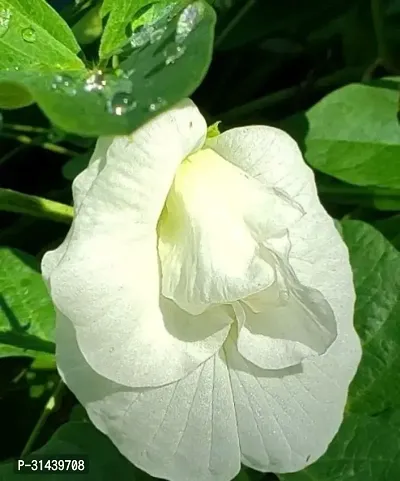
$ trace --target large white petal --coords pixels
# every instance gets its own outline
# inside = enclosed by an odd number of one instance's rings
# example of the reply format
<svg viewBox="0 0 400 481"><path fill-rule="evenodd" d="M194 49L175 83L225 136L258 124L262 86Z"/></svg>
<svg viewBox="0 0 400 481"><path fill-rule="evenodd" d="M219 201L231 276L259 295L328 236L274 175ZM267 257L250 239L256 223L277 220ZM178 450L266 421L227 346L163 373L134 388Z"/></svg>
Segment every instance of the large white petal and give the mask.
<svg viewBox="0 0 400 481"><path fill-rule="evenodd" d="M98 174L105 164L107 152L112 142L113 137L102 137L97 140L95 148L90 160L87 168L78 175L74 180L72 184L73 203L75 215L79 210L81 204L92 185ZM58 248L52 251L47 252L44 256L41 263L41 268L42 274L46 282L48 282L50 274L54 268L63 257L69 243L72 232L71 228L66 237Z"/></svg>
<svg viewBox="0 0 400 481"><path fill-rule="evenodd" d="M173 302L159 295L159 282L157 260L154 255L156 244L134 242L132 246L120 239L108 244L101 238L94 237L90 240L69 246L64 258L54 270L50 277L51 294L56 307L73 322L77 330L78 343L87 361L97 372L121 384L138 387L162 385L182 378L211 356L219 349L227 335L232 320L223 306L216 306L197 316L193 316L182 310Z"/></svg>
<svg viewBox="0 0 400 481"><path fill-rule="evenodd" d="M266 472L293 472L303 469L323 455L339 428L342 421L348 386L355 373L360 357L360 347L358 338L347 322L343 324L340 337L326 354L287 369L272 371L262 370L240 356L233 340L229 340L224 344L230 372L243 463L252 468Z"/></svg>
<svg viewBox="0 0 400 481"><path fill-rule="evenodd" d="M152 386L165 384L182 378L215 353L223 343L232 320L222 307L216 307L199 316L191 316L160 295L160 276L158 260L156 225L177 167L192 152L201 146L206 134L206 123L191 101L185 101L139 129L130 137L116 137L108 147L105 160L100 154L99 160L94 160L75 185L79 205L71 229L68 240L55 254L50 254L44 262L44 270L50 286L51 295L58 310L70 319L76 327L78 342L86 359L97 372L117 382L130 386Z"/></svg>
<svg viewBox="0 0 400 481"><path fill-rule="evenodd" d="M303 469L321 456L336 433L342 420L349 382L354 375L360 356L359 341L353 330L347 326L327 354L288 369L272 371L260 369L244 359L237 351L235 341L229 338L224 345L223 353L212 358L191 374L177 383L160 388L141 390L127 388L111 382L95 373L85 361L78 349L72 325L67 319L60 319L57 328L57 360L63 379L86 408L94 424L111 439L121 452L136 465L155 476L176 481L223 481L232 479L239 469L239 446L243 463L257 470L268 472L289 472Z"/></svg>
<svg viewBox="0 0 400 481"><path fill-rule="evenodd" d="M183 308L193 313L201 312L211 304L232 302L264 289L274 281L274 269L259 253L260 241L266 237L279 233L298 220L303 214L298 205L276 189L268 188L222 158L210 149L204 149L189 157L178 170L159 223L159 250L163 275L162 290L164 295L174 300Z"/></svg>
<svg viewBox="0 0 400 481"><path fill-rule="evenodd" d="M240 468L240 453L235 414L228 371L224 359L216 354L191 374L176 383L159 388L141 390L128 388L112 382L94 372L84 360L77 345L72 324L66 319L60 318L57 327L57 360L62 376L67 384L86 408L91 419L100 430L109 436L118 449L132 462L153 476L174 481L229 481L236 476Z"/></svg>
<svg viewBox="0 0 400 481"><path fill-rule="evenodd" d="M336 229L332 219L325 211L318 198L313 172L305 163L296 142L283 131L271 127L259 126L232 129L216 137L208 140L208 146L253 177L264 183L266 187L282 189L292 199L302 206L305 214L300 220L289 227L289 235L291 246L289 253L289 263L300 283L305 286L319 291L332 308L338 327L339 336L341 328L353 335L353 317L355 296L348 250Z"/></svg>

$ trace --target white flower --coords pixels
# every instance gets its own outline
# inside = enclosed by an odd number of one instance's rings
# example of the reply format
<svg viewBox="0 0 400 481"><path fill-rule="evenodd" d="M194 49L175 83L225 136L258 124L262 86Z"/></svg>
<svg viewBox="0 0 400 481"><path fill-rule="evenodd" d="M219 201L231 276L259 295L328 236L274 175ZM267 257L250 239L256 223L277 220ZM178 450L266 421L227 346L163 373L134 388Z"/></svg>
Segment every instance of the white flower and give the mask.
<svg viewBox="0 0 400 481"><path fill-rule="evenodd" d="M260 471L288 472L302 469L322 455L341 424L348 387L360 360L360 344L353 327L354 292L347 248L318 200L313 173L305 164L296 143L282 131L264 126L237 128L207 140L206 122L193 103L187 99L142 127L128 137L100 138L88 168L73 183L75 217L67 238L57 250L47 253L41 266L57 311L57 358L61 376L87 410L92 421L129 460L152 475L175 481L229 481L239 472L241 462Z"/></svg>

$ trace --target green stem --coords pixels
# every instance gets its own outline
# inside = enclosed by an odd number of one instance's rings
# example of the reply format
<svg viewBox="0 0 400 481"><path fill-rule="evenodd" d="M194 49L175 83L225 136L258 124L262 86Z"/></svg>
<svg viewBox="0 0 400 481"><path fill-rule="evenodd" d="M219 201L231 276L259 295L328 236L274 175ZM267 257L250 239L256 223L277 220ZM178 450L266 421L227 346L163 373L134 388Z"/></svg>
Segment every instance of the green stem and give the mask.
<svg viewBox="0 0 400 481"><path fill-rule="evenodd" d="M214 45L217 49L230 32L239 22L243 17L255 4L257 0L248 0L238 12L230 22L229 22L216 39Z"/></svg>
<svg viewBox="0 0 400 481"><path fill-rule="evenodd" d="M13 149L9 151L4 155L0 158L0 166L22 151L27 148L26 145L19 145Z"/></svg>
<svg viewBox="0 0 400 481"><path fill-rule="evenodd" d="M224 122L228 122L234 119L240 118L292 98L298 94L302 90L309 87L307 80L301 84L287 88L270 94L232 109L217 116L221 120ZM321 90L359 79L362 72L357 68L348 68L319 79L314 83L313 88L317 90Z"/></svg>
<svg viewBox="0 0 400 481"><path fill-rule="evenodd" d="M76 156L80 155L79 152L74 151L65 147L45 141L41 141L41 138L32 138L26 135L17 135L1 132L0 136L4 138L9 138L17 141L23 144L28 145L33 145L41 147L52 152L64 155L71 156Z"/></svg>
<svg viewBox="0 0 400 481"><path fill-rule="evenodd" d="M378 51L378 56L382 59L386 59L386 45L384 31L384 11L382 7L381 0L370 0L370 5L373 22L374 30L377 43Z"/></svg>
<svg viewBox="0 0 400 481"><path fill-rule="evenodd" d="M25 194L8 189L0 188L0 210L17 213L30 215L41 218L52 220L56 222L71 223L73 216L73 207L54 201L36 196Z"/></svg>
<svg viewBox="0 0 400 481"><path fill-rule="evenodd" d="M26 444L22 450L21 457L25 456L31 451L34 444L49 415L53 412L55 408L58 404L58 402L61 397L64 385L60 378L55 388L44 407L44 408L31 434L28 439Z"/></svg>
<svg viewBox="0 0 400 481"><path fill-rule="evenodd" d="M40 127L30 126L31 125L15 124L3 123L3 127L12 130L20 132L38 133L43 134L47 134L49 133L49 129Z"/></svg>

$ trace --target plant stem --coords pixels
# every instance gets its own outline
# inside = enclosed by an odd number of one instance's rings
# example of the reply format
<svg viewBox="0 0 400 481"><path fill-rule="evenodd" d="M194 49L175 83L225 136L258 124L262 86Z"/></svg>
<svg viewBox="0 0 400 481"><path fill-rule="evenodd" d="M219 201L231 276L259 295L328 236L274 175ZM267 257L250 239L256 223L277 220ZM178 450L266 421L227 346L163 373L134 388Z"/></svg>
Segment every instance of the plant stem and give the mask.
<svg viewBox="0 0 400 481"><path fill-rule="evenodd" d="M51 414L57 405L62 393L64 385L60 378L55 388L44 407L44 408L38 420L21 453L21 457L25 456L31 451L34 444L49 415Z"/></svg>
<svg viewBox="0 0 400 481"><path fill-rule="evenodd" d="M27 148L26 145L22 145L24 144L20 145L9 151L4 155L0 158L0 166L22 151Z"/></svg>
<svg viewBox="0 0 400 481"><path fill-rule="evenodd" d="M26 194L8 189L0 188L0 210L17 213L30 215L41 218L52 220L56 222L71 223L73 216L73 207L54 201L36 196Z"/></svg>
<svg viewBox="0 0 400 481"><path fill-rule="evenodd" d="M378 57L386 61L387 54L383 23L384 12L382 7L381 0L370 0L370 5L373 23L374 29L378 50Z"/></svg>
<svg viewBox="0 0 400 481"><path fill-rule="evenodd" d="M38 133L43 134L48 134L50 130L50 129L40 127L30 126L31 125L15 124L3 123L3 127L12 130L20 132Z"/></svg>
<svg viewBox="0 0 400 481"><path fill-rule="evenodd" d="M32 145L41 147L52 152L64 155L71 156L76 156L81 155L77 152L59 145L51 143L52 142L43 141L39 138L32 138L26 135L16 135L8 133L2 132L0 134L1 137L8 138L15 140L23 144L28 145Z"/></svg>
<svg viewBox="0 0 400 481"><path fill-rule="evenodd" d="M255 4L257 0L248 0L221 32L216 39L214 43L215 48L218 48L222 42L227 36L230 32L239 22L243 17Z"/></svg>

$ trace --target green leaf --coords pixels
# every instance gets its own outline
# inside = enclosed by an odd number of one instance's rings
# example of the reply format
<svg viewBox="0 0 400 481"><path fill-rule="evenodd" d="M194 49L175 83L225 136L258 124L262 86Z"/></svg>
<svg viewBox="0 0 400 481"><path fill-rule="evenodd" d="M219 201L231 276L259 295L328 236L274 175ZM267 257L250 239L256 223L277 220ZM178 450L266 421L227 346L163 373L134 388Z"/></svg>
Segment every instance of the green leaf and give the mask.
<svg viewBox="0 0 400 481"><path fill-rule="evenodd" d="M119 134L128 134L153 117L185 97L191 95L203 79L211 60L215 15L213 9L203 2L195 2L195 12L194 19L185 20L185 11L170 19L165 18L159 26L157 37L147 37L148 31L140 31L134 39L137 44L136 49L128 44L126 52L122 52L119 68L115 73L88 72L84 70L37 75L25 73L23 83L39 106L54 124L66 131L85 136L93 136ZM7 71L9 81L19 82L19 76Z"/></svg>
<svg viewBox="0 0 400 481"><path fill-rule="evenodd" d="M397 479L400 472L400 443L399 439L400 425L400 411L396 410L376 417L371 417L363 414L349 416L343 424L337 436L324 457L319 461L299 473L279 475L280 481L393 481Z"/></svg>
<svg viewBox="0 0 400 481"><path fill-rule="evenodd" d="M357 296L355 315L355 325L362 341L363 349L363 357L357 374L350 387L348 402L344 422L325 455L318 461L299 473L280 475L281 481L392 481L397 478L400 471L400 445L398 433L400 429L400 253L377 230L361 221L342 221L342 235L349 248Z"/></svg>
<svg viewBox="0 0 400 481"><path fill-rule="evenodd" d="M77 473L64 474L58 473L47 473L45 478L49 481L88 481L109 481L113 479L120 481L150 480L154 479L137 469L125 458L121 455L108 438L101 433L89 422L69 422L58 429L46 445L34 453L25 457L27 463L34 455L46 455L50 456L61 455L84 455L88 457L89 468L87 474ZM13 463L0 465L0 479L5 481L32 480L32 474L15 473Z"/></svg>
<svg viewBox="0 0 400 481"><path fill-rule="evenodd" d="M399 83L398 79L386 79L371 85L352 84L335 91L328 95L306 113L308 128L304 141L306 159L314 168L348 183L365 186L400 189L400 170L399 166L400 150L400 127L396 117ZM302 143L300 132L293 131L293 135Z"/></svg>
<svg viewBox="0 0 400 481"><path fill-rule="evenodd" d="M145 24L150 24L156 20L176 9L177 5L188 3L188 1L172 2L168 0L138 0L134 1L128 0L104 0L101 10L101 17L109 15L101 40L99 55L102 59L110 57L127 39L130 33L126 32L128 25L132 22L131 28L128 28L129 32L138 27ZM138 16L142 10L143 14Z"/></svg>
<svg viewBox="0 0 400 481"><path fill-rule="evenodd" d="M82 63L75 54L79 51L79 46L65 21L43 0L0 0L0 69L28 69L38 71L64 69L78 69L82 68Z"/></svg>
<svg viewBox="0 0 400 481"><path fill-rule="evenodd" d="M351 387L347 410L351 412L374 414L393 406L400 407L400 254L384 236L370 225L359 221L342 221L344 239L349 249L357 298L355 314L355 326L361 338L363 347L363 357L361 365Z"/></svg>
<svg viewBox="0 0 400 481"><path fill-rule="evenodd" d="M44 353L52 356L55 350L53 339L55 316L54 310L45 285L39 272L39 267L35 258L21 251L4 247L0 247L0 357L17 356L35 357Z"/></svg>
<svg viewBox="0 0 400 481"><path fill-rule="evenodd" d="M18 108L28 105L33 102L32 93L26 89L25 80L26 75L34 75L39 83L41 79L40 72L46 72L64 69L83 69L83 64L76 54L79 50L79 46L65 21L43 0L0 0L0 108ZM13 83L18 82L19 86Z"/></svg>
<svg viewBox="0 0 400 481"><path fill-rule="evenodd" d="M102 34L103 28L100 12L101 5L99 4L91 8L76 22L72 28L73 33L80 44L84 45L89 44L95 41Z"/></svg>

